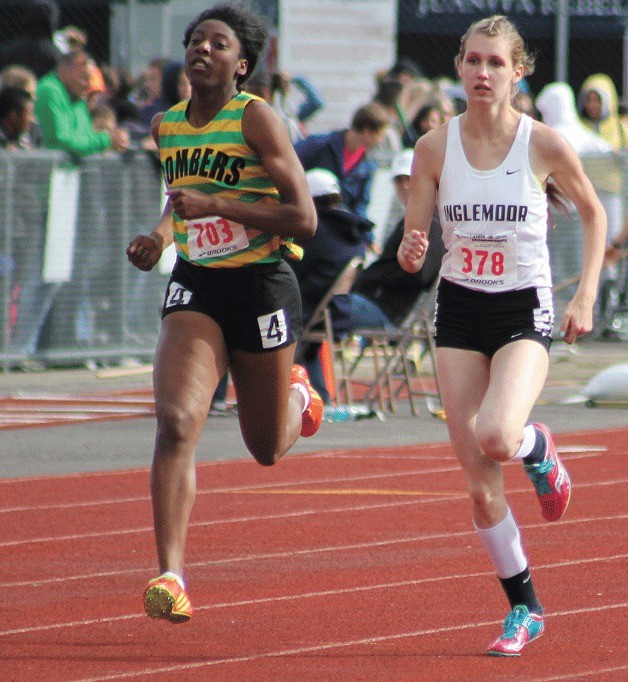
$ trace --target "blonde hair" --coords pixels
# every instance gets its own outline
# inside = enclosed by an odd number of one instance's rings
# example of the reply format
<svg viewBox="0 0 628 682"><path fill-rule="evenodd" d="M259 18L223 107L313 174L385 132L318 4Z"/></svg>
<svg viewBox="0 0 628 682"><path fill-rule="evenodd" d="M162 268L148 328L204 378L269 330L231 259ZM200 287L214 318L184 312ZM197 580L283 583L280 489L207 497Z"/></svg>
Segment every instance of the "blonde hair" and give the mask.
<svg viewBox="0 0 628 682"><path fill-rule="evenodd" d="M514 24L506 17L502 15L493 15L493 16L480 20L472 24L461 38L459 51L454 60L457 69L462 62L466 51L467 42L470 36L480 34L490 37L501 37L510 43L511 50L511 57L515 67L524 66L524 76L534 73L535 61L534 56L528 52L522 38Z"/></svg>

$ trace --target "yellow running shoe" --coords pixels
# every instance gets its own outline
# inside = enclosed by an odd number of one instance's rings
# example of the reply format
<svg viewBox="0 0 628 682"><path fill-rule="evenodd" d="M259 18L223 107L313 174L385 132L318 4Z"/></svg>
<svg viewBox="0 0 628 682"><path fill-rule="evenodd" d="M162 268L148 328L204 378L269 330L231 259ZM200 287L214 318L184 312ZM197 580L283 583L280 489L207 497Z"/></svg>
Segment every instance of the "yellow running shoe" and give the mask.
<svg viewBox="0 0 628 682"><path fill-rule="evenodd" d="M177 579L170 574L165 574L149 581L144 594L144 604L147 615L152 618L168 620L176 624L186 622L193 616L193 610L190 601L184 589Z"/></svg>

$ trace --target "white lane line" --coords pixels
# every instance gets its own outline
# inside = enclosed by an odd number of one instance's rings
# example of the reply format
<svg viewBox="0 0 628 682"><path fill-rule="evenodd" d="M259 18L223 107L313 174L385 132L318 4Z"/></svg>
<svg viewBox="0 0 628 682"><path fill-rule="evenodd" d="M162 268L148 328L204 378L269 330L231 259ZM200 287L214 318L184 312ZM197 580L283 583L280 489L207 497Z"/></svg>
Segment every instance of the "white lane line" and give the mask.
<svg viewBox="0 0 628 682"><path fill-rule="evenodd" d="M405 536L401 538L388 538L366 542L332 546L312 547L301 549L241 555L216 559L188 562L187 567L192 568L199 568L243 563L251 561L274 560L281 558L288 559L296 557L338 552L354 551L437 540L470 537L474 538L476 534L474 529L464 531L423 534L412 536ZM137 567L139 568L93 572L86 574L38 579L31 576L30 580L0 583L0 589L7 588L27 587L31 589L52 584L142 573L146 574L154 571L154 567ZM609 516L562 520L561 525L572 525L604 522L615 522L628 519L628 514L614 514ZM521 530L548 530L548 524L544 522L520 525Z"/></svg>
<svg viewBox="0 0 628 682"><path fill-rule="evenodd" d="M628 670L628 664L622 666L610 667L577 672L573 672L569 674L548 677L536 678L533 680L529 680L526 682L551 682L563 680L572 680L595 676L597 678L602 675Z"/></svg>
<svg viewBox="0 0 628 682"><path fill-rule="evenodd" d="M217 603L207 605L195 606L195 612L200 612L218 609L227 609L308 599L315 599L341 595L416 586L420 585L488 577L494 577L494 571L489 570L480 572L464 573L374 584L301 593ZM51 624L0 631L0 637L5 636L60 629L97 624L104 624L146 617L143 612L138 613L69 622L56 622ZM601 563L607 563L628 559L628 553L602 557L595 557L535 565L534 571L555 569Z"/></svg>
<svg viewBox="0 0 628 682"><path fill-rule="evenodd" d="M31 396L25 395L0 398L0 430L6 430L28 426L56 425L91 421L97 418L106 419L117 419L133 416L154 416L154 400L145 397L128 395L124 396L82 396L58 394Z"/></svg>
<svg viewBox="0 0 628 682"><path fill-rule="evenodd" d="M75 682L105 682L110 680L136 678L141 676L168 673L172 672L178 674L184 670L194 670L235 663L244 663L264 659L300 655L323 651L356 646L366 646L379 643L432 635L484 627L498 623L500 621L483 621L460 625L440 627L393 634L370 637L346 641L329 642L303 647L273 651L245 656L236 657L154 668L147 668L143 670L117 674L86 678ZM628 607L628 603L620 603L597 607L574 609L548 614L546 618L566 617L620 609Z"/></svg>
<svg viewBox="0 0 628 682"><path fill-rule="evenodd" d="M335 484L345 482L382 480L413 476L428 475L448 473L460 473L460 465L456 464L452 466L433 467L426 469L410 469L399 472L390 472L370 474L362 474L358 476L345 476L325 478L313 478L287 481L263 482L241 486L233 486L210 488L199 488L196 493L197 497L211 494L261 490L294 486ZM41 510L68 509L124 503L136 503L150 501L150 495L121 498L108 498L100 500L73 501L75 502L40 505L29 505L0 508L0 514L35 511ZM588 458L597 454L578 455L564 460L569 462ZM518 463L510 463L505 466L518 466ZM57 479L61 481L66 478L73 478L64 476ZM109 473L95 474L101 476L113 474ZM4 481L0 480L0 490ZM136 475L139 470L133 470ZM587 483L587 487L594 484Z"/></svg>
<svg viewBox="0 0 628 682"><path fill-rule="evenodd" d="M337 453L332 455L336 459L367 459L394 460L445 459L456 461L455 455L450 453L443 455L437 453L431 454L427 453L423 454L385 453L386 452L378 453L375 452L364 454L358 451L348 451L345 453ZM608 447L595 445L565 445L556 447L557 452L561 455L587 453L591 456L608 452ZM331 459L332 454L324 456Z"/></svg>
<svg viewBox="0 0 628 682"><path fill-rule="evenodd" d="M207 521L190 522L189 528L194 528L233 523L275 520L302 517L307 515L329 513L348 513L379 508L388 508L396 506L435 504L467 499L467 492L445 493L439 496L417 496L409 493L410 500L396 500L389 503L353 505L331 508L326 507L307 510L301 510L273 515L256 515L231 519L215 519ZM107 537L112 537L152 532L153 526L141 526L139 527L117 529L108 531L101 529L89 532L52 536L31 537L15 540L0 542L0 548L16 547L20 546L56 542L70 542L87 539ZM587 483L587 489L598 487L621 486L628 484L628 478L612 481L605 481L594 483ZM507 490L509 496L530 493L530 487ZM361 496L357 494L350 494L351 498ZM338 497L348 497L343 494L337 494ZM224 492L237 492L233 489ZM263 489L258 493L263 494ZM368 497L368 493L363 496Z"/></svg>
<svg viewBox="0 0 628 682"><path fill-rule="evenodd" d="M459 464L454 466L440 467L425 469L411 469L400 472L390 472L370 474L363 474L356 476L343 476L323 478L313 478L289 481L270 481L238 486L226 486L211 488L201 488L196 491L197 496L216 494L272 489L292 486L313 485L320 486L345 482L353 482L392 479L410 476L428 475L460 472ZM110 504L116 504L118 500L114 497L104 500L62 504L57 505L25 506L0 509L0 513L49 509L59 509L68 508L73 509L79 506L96 506ZM131 501L143 502L150 500L150 496L139 496L135 498L126 498L126 502Z"/></svg>

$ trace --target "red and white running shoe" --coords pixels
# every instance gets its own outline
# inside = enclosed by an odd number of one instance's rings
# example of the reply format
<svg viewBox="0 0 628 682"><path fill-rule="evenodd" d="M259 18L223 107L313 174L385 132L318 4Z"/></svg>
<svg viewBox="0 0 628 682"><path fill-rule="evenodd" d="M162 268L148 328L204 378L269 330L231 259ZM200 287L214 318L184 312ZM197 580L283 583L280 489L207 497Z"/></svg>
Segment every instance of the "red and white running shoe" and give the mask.
<svg viewBox="0 0 628 682"><path fill-rule="evenodd" d="M309 402L305 410L302 415L302 423L301 436L309 437L315 434L321 425L324 407L322 399L316 390L311 386L307 370L302 366L296 364L292 366L291 375L291 386L298 384L303 387L309 395Z"/></svg>
<svg viewBox="0 0 628 682"><path fill-rule="evenodd" d="M555 521L560 519L564 514L569 504L571 492L571 483L568 473L558 457L549 428L543 424L533 423L534 427L543 434L546 442L546 449L543 461L536 464L524 464L524 469L535 487L541 508L543 518L548 521Z"/></svg>

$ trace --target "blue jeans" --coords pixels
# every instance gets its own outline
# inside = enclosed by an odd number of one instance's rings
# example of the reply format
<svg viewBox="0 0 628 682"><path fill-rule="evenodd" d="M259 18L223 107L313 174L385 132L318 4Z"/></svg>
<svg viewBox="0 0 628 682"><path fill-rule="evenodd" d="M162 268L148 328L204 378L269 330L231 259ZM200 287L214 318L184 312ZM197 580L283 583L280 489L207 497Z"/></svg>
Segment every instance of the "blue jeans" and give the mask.
<svg viewBox="0 0 628 682"><path fill-rule="evenodd" d="M395 326L376 304L359 294L354 293L349 294L352 310L352 323L354 328L378 329L382 328L388 331L395 330Z"/></svg>

